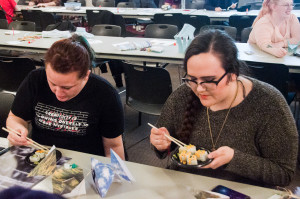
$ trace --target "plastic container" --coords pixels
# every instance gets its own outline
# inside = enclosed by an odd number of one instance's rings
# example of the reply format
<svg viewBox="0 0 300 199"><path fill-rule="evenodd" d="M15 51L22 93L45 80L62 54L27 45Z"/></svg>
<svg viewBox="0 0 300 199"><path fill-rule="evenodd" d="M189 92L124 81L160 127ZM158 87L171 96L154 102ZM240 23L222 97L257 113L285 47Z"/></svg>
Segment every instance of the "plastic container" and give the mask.
<svg viewBox="0 0 300 199"><path fill-rule="evenodd" d="M68 10L79 10L81 7L81 3L75 2L70 2L68 3L64 3L65 8Z"/></svg>

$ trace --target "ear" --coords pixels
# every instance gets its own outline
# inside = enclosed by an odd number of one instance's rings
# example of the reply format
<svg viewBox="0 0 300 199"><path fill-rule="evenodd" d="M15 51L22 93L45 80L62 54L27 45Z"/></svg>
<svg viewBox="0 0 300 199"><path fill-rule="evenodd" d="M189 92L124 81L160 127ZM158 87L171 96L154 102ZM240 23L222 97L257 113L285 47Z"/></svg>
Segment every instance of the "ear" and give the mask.
<svg viewBox="0 0 300 199"><path fill-rule="evenodd" d="M86 80L88 80L89 76L90 76L91 70L88 70L86 76L83 78Z"/></svg>

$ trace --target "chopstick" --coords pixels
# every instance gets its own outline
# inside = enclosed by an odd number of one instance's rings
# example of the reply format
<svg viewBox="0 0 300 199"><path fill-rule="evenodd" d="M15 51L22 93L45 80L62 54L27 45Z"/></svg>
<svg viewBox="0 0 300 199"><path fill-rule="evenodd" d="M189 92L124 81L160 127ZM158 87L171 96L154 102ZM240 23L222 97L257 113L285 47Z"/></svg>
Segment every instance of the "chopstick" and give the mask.
<svg viewBox="0 0 300 199"><path fill-rule="evenodd" d="M27 137L25 138L32 143L30 144L37 148L42 150L49 151L49 149L42 145L38 143ZM2 127L3 130L9 133L17 134L17 135L21 136L21 133L20 133L13 129L7 126L7 130L5 127Z"/></svg>
<svg viewBox="0 0 300 199"><path fill-rule="evenodd" d="M175 138L169 135L165 134L163 135L168 138L171 142L172 141L179 146L182 147L186 146L186 144ZM149 126L153 128L158 129L158 128L153 125L149 123L148 124Z"/></svg>

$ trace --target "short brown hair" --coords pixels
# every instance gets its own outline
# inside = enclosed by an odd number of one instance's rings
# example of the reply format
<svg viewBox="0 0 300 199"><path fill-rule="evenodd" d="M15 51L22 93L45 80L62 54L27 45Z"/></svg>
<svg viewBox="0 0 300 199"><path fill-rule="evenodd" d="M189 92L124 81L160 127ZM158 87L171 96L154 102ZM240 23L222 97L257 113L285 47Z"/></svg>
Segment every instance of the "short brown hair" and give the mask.
<svg viewBox="0 0 300 199"><path fill-rule="evenodd" d="M76 71L80 72L78 78L82 78L85 77L92 64L92 60L94 59L94 52L89 45L86 39L83 37L75 34L70 38L58 41L53 44L47 52L45 56L45 65L50 64L53 70L59 73L63 74L72 72Z"/></svg>

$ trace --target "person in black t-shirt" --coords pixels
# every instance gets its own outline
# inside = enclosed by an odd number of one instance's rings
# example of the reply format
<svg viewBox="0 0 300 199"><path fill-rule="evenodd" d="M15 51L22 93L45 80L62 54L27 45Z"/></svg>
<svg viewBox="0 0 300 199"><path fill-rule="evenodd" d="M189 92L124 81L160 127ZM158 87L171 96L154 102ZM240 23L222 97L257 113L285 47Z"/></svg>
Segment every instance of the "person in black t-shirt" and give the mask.
<svg viewBox="0 0 300 199"><path fill-rule="evenodd" d="M122 134L124 130L124 117L123 110L120 98L117 92L107 81L100 77L90 73L89 69L94 58L93 51L86 40L80 36L74 35L73 37L55 42L48 51L45 56L45 68L39 69L31 72L23 82L18 90L13 104L7 120L7 125L21 133L21 137L11 134L8 135L8 140L14 145L29 145L30 143L25 139L28 134L28 123L32 122L32 139L41 144L59 147L104 156L110 156L110 148L114 150L120 157L124 159L124 149L122 139Z"/></svg>

